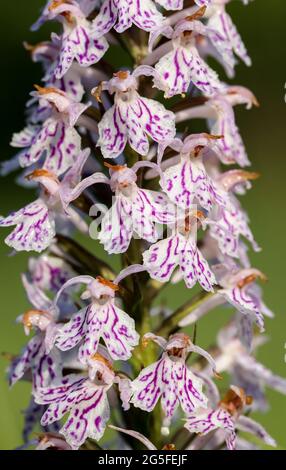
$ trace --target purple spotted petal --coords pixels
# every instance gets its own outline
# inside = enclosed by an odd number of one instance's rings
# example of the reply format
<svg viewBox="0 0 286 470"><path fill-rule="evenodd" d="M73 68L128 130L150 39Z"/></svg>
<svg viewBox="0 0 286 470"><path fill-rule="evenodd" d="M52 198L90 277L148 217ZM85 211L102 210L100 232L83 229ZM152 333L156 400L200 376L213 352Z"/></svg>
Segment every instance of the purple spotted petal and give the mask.
<svg viewBox="0 0 286 470"><path fill-rule="evenodd" d="M159 27L162 23L164 18L163 17L156 8L152 0L105 0L98 15L95 19L93 23L94 30L100 35L106 34L113 26L118 33L123 32L132 26L132 24L136 25L137 27L146 31L150 31Z"/></svg>
<svg viewBox="0 0 286 470"><path fill-rule="evenodd" d="M156 65L155 68L159 75L160 79L155 78L154 82L156 87L165 91L165 95L169 97L187 92L191 83L192 83L207 96L212 96L222 89L222 85L219 80L217 75L200 57L195 46L186 47L178 46L172 51L162 57Z"/></svg>
<svg viewBox="0 0 286 470"><path fill-rule="evenodd" d="M97 145L101 147L101 151L105 159L106 158L115 158L120 155L123 151L127 142L127 131L126 122L127 118L126 113L126 106L121 107L114 105L104 115L98 126L99 134L99 139Z"/></svg>
<svg viewBox="0 0 286 470"><path fill-rule="evenodd" d="M250 163L246 153L245 147L236 124L233 108L227 101L222 98L218 99L212 101L212 105L217 113L217 119L211 127L211 134L223 136L222 138L217 140L217 146L220 151L219 156L222 162L226 164L231 164L236 163L243 167L248 166Z"/></svg>
<svg viewBox="0 0 286 470"><path fill-rule="evenodd" d="M261 364L255 359L248 355L242 355L237 357L235 368L236 372L241 371L241 375L245 377L249 383L254 382L252 383L262 384L271 388L281 393L286 394L286 378L275 375L272 371Z"/></svg>
<svg viewBox="0 0 286 470"><path fill-rule="evenodd" d="M186 422L185 427L189 432L194 433L199 433L205 435L214 430L220 428L224 430L226 434L226 440L227 446L229 450L235 450L235 437L236 439L234 423L229 413L221 408L216 409L218 410L200 410L200 412L189 415Z"/></svg>
<svg viewBox="0 0 286 470"><path fill-rule="evenodd" d="M98 62L104 55L108 48L108 43L103 37L99 39L98 35L93 32L90 24L86 20L81 19L76 27L72 27L70 31L69 27L63 34L61 47L58 64L54 72L54 74L57 79L61 79L67 72L75 59L81 67L88 67Z"/></svg>
<svg viewBox="0 0 286 470"><path fill-rule="evenodd" d="M77 346L82 340L86 334L87 330L86 319L87 312L86 307L72 316L69 322L60 328L56 336L55 343L60 350L65 351L69 350Z"/></svg>
<svg viewBox="0 0 286 470"><path fill-rule="evenodd" d="M35 403L33 398L32 398L28 407L23 412L24 416L24 420L23 437L24 442L27 443L32 432L34 432L39 424L42 416L46 410L46 407L43 405L39 405ZM53 433L58 432L59 428L58 423L53 423L51 426L43 427L43 431Z"/></svg>
<svg viewBox="0 0 286 470"><path fill-rule="evenodd" d="M45 254L37 258L29 258L29 272L31 276L32 282L35 287L44 291L51 291L55 293L59 290L66 281L72 277L73 277L74 273L68 264L60 258L59 258Z"/></svg>
<svg viewBox="0 0 286 470"><path fill-rule="evenodd" d="M110 417L110 410L108 401L105 390L101 388L102 389L88 390L88 393L83 400L81 399L75 407L71 411L67 420L60 433L64 435L67 443L74 449L78 449L85 441L87 437L99 441L103 435L108 421Z"/></svg>
<svg viewBox="0 0 286 470"><path fill-rule="evenodd" d="M260 306L256 298L252 296L248 286L241 288L236 286L231 289L224 289L219 291L227 300L231 304L237 308L242 314L254 316L256 322L260 330L264 332L264 318L260 310Z"/></svg>
<svg viewBox="0 0 286 470"><path fill-rule="evenodd" d="M88 363L89 359L97 351L100 338L104 340L107 349L111 357L116 360L126 360L130 358L132 350L138 343L140 336L136 333L134 320L123 311L110 302L104 305L96 305L91 304L88 308L77 313L72 318L60 331L57 337L57 344L60 349L65 350L75 347L78 343L82 343L79 350L79 359L84 363Z"/></svg>
<svg viewBox="0 0 286 470"><path fill-rule="evenodd" d="M268 445L274 447L278 446L277 445L275 441L267 432L261 424L246 416L240 416L237 421L236 425L237 429L243 431L243 432L247 432L257 437L263 441Z"/></svg>
<svg viewBox="0 0 286 470"><path fill-rule="evenodd" d="M175 137L175 117L173 113L165 109L163 105L153 100L141 97L136 93L134 98L130 102L125 102L119 99L116 104L107 111L99 124L99 139L97 145L101 147L102 154L106 158L115 158L120 155L123 151L128 140L132 148L141 155L146 155L149 149L148 136L158 143L171 140Z"/></svg>
<svg viewBox="0 0 286 470"><path fill-rule="evenodd" d="M148 190L138 189L135 195L132 199L132 210L133 230L139 237L152 243L158 240L159 234L155 223L162 224L167 223L174 220L174 214L171 207L167 207L168 201L165 195L158 192Z"/></svg>
<svg viewBox="0 0 286 470"><path fill-rule="evenodd" d="M12 213L7 218L0 218L0 227L7 227L15 225L17 226L5 240L6 244L18 251L30 251L32 250L40 252L47 248L50 244L55 235L55 222L44 201L39 199L16 212Z"/></svg>
<svg viewBox="0 0 286 470"><path fill-rule="evenodd" d="M230 204L227 209L221 208L218 221L210 224L210 235L217 240L220 249L222 253L236 258L240 258L240 245L239 241L241 236L247 239L251 244L255 251L259 251L260 249L254 239L254 237L249 227L247 214L242 210L239 204Z"/></svg>
<svg viewBox="0 0 286 470"><path fill-rule="evenodd" d="M53 33L51 41L42 42L35 47L31 52L32 58L34 62L40 62L42 65L46 74L43 80L45 83L46 87L53 87L62 90L75 101L80 102L84 94L84 89L81 83L81 76L75 68L71 67L64 77L58 80L54 75L54 70L57 64L57 60L60 50L61 41L60 37ZM36 123L42 121L46 112L51 112L51 108L46 105L42 104L36 107L36 109L32 111L32 115L29 116L30 122ZM34 100L32 100L28 105L32 104Z"/></svg>
<svg viewBox="0 0 286 470"><path fill-rule="evenodd" d="M70 413L68 418L60 431L65 437L66 441L75 449L79 448L85 441L88 437L98 440L102 437L110 414L109 406L106 394L108 387L96 385L88 380L77 375L71 375L65 377L59 386L38 389L35 395L36 402L40 404L45 404L49 406L42 418L41 424L45 426L61 419L66 413Z"/></svg>
<svg viewBox="0 0 286 470"><path fill-rule="evenodd" d="M182 158L180 163L167 169L164 173L164 182L161 181L162 188L168 195L172 202L183 209L189 209L194 202L194 198L204 208L209 211L212 207L214 203L224 207L228 204L228 197L226 193L218 189L215 184L208 175L201 159L197 158L194 161L189 158Z"/></svg>
<svg viewBox="0 0 286 470"><path fill-rule="evenodd" d="M164 372L164 359L161 360L143 369L143 370L139 375L132 383L133 396L131 399L131 403L135 406L149 412L153 410L157 403L163 392L164 386L162 379Z"/></svg>
<svg viewBox="0 0 286 470"><path fill-rule="evenodd" d="M161 282L167 282L170 278L175 268L179 266L187 287L192 288L198 281L204 289L211 292L216 281L214 274L211 271L207 262L197 248L195 242L190 238L188 239L181 235L176 235L158 242L150 247L143 255L144 264L148 270L151 277Z"/></svg>
<svg viewBox="0 0 286 470"><path fill-rule="evenodd" d="M211 16L210 20L208 22L208 26L213 29L219 32L225 43L224 49L232 49L237 56L247 65L250 66L251 64L251 60L248 54L245 46L238 32L236 27L233 23L231 18L224 9L218 9L217 13Z"/></svg>
<svg viewBox="0 0 286 470"><path fill-rule="evenodd" d="M213 287L216 283L216 279L208 264L194 242L190 237L185 243L185 246L180 256L180 268L184 278L187 288L192 288L198 281L205 291L213 291Z"/></svg>
<svg viewBox="0 0 286 470"><path fill-rule="evenodd" d="M68 126L63 122L52 117L45 121L41 129L37 126L24 129L24 131L14 135L11 145L15 147L21 147L26 149L19 156L20 166L27 167L39 161L41 157L45 156L44 168L58 175L60 175L70 167L80 152L80 137L74 128Z"/></svg>
<svg viewBox="0 0 286 470"><path fill-rule="evenodd" d="M105 249L109 254L116 253L122 253L126 251L131 241L133 231L132 216L132 210L131 201L127 198L118 196L111 208L104 216L101 223L101 230L98 236L98 240L103 244Z"/></svg>
<svg viewBox="0 0 286 470"><path fill-rule="evenodd" d="M19 380L25 376L28 372L31 373L34 389L48 385L53 380L60 375L61 365L58 351L53 351L46 355L46 350L43 334L36 334L29 342L23 351L22 355L15 359L10 369L9 380L11 386L15 384Z"/></svg>
<svg viewBox="0 0 286 470"><path fill-rule="evenodd" d="M206 407L207 398L202 392L202 382L196 377L191 372L182 361L172 361L165 353L162 358L157 362L145 368L132 383L133 396L131 402L135 406L147 411L151 412L161 397L161 405L167 418L171 418L180 403L185 413L188 413L199 407Z"/></svg>
<svg viewBox="0 0 286 470"><path fill-rule="evenodd" d="M181 248L180 239L178 236L172 236L172 237L162 240L152 245L148 250L143 253L143 261L151 277L161 282L167 282L169 281L174 270L178 266L180 259L180 252Z"/></svg>

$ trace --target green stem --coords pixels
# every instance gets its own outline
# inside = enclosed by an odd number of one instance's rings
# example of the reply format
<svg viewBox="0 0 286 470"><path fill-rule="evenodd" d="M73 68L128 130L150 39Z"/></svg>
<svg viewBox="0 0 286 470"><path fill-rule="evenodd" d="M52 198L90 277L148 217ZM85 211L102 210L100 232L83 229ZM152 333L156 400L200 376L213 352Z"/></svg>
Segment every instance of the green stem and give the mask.
<svg viewBox="0 0 286 470"><path fill-rule="evenodd" d="M156 333L158 335L167 338L170 334L175 332L181 328L178 325L179 322L197 308L215 294L203 291L202 291L193 298L178 309L169 317L163 321L162 325L159 327Z"/></svg>

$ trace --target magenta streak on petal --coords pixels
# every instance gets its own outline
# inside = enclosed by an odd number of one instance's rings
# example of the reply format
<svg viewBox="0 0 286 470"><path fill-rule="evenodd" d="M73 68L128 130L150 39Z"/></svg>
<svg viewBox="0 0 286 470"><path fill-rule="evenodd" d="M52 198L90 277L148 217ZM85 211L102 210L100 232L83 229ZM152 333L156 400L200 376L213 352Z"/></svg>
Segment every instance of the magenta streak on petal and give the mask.
<svg viewBox="0 0 286 470"><path fill-rule="evenodd" d="M139 401L145 399L147 394L150 397L146 399L146 404L147 410L152 410L162 392L161 388L158 384L160 370L164 363L164 359L161 359L157 364L154 370L150 374L144 375L140 378L140 382L144 382L148 380L150 376L152 377L145 387L138 393L137 398Z"/></svg>
<svg viewBox="0 0 286 470"><path fill-rule="evenodd" d="M178 237L174 237L170 239L168 243L166 256L164 260L161 264L159 269L163 269L166 265L166 271L162 273L160 277L164 278L165 277L169 278L168 277L172 271L172 269L178 264L177 259L173 262L168 263L169 260L173 258L171 256L172 248L174 251L174 255L176 256L178 255L179 239ZM175 243L175 247L173 247L174 241Z"/></svg>

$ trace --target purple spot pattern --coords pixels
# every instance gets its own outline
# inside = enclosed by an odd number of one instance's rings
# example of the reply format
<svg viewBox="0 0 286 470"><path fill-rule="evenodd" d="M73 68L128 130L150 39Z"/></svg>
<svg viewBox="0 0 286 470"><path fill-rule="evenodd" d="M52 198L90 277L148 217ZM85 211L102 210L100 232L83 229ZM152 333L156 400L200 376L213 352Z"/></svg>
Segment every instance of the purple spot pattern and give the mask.
<svg viewBox="0 0 286 470"><path fill-rule="evenodd" d="M39 387L48 386L56 377L60 376L61 366L61 362L58 351L54 350L47 354L44 342L44 336L39 333L32 338L24 349L21 356L17 357L12 364L9 373L9 384L12 386L19 380L28 374L31 374L33 386L34 391Z"/></svg>
<svg viewBox="0 0 286 470"><path fill-rule="evenodd" d="M212 15L208 23L209 28L211 28L219 32L221 38L222 37L225 44L225 49L227 48L234 51L234 52L246 65L251 66L251 60L248 54L245 46L239 33L238 32L236 27L233 23L231 18L224 9L219 9L216 14Z"/></svg>
<svg viewBox="0 0 286 470"><path fill-rule="evenodd" d="M236 124L234 112L232 107L224 98L222 98L211 100L211 104L216 110L219 116L211 128L211 133L214 135L219 135L224 137L217 140L217 146L220 151L220 156L222 163L229 164L236 162L243 167L248 166L250 163L247 156L244 144L240 135L239 130Z"/></svg>
<svg viewBox="0 0 286 470"><path fill-rule="evenodd" d="M0 218L0 227L7 227L15 225L17 226L5 240L6 244L18 251L30 251L32 250L40 252L47 248L50 244L55 235L55 222L49 211L47 206L43 200L39 199L20 210L11 214L5 218Z"/></svg>
<svg viewBox="0 0 286 470"><path fill-rule="evenodd" d="M254 316L255 319L258 326L261 331L264 331L264 318L261 312L261 305L256 296L252 295L251 288L249 285L244 286L246 287L240 288L236 286L231 289L223 289L222 293L230 303L236 307L242 314L247 315Z"/></svg>
<svg viewBox="0 0 286 470"><path fill-rule="evenodd" d="M27 167L39 161L45 155L44 168L58 175L63 174L74 162L80 152L81 140L79 135L74 128L70 127L59 119L52 117L45 121L42 127L36 126L32 126L19 133L14 135L11 145L15 147L21 147L26 149L20 154L19 161L21 166Z"/></svg>
<svg viewBox="0 0 286 470"><path fill-rule="evenodd" d="M259 248L248 225L248 218L246 214L238 204L231 204L227 210L223 208L220 209L218 221L210 225L210 235L217 240L221 252L232 257L239 258L240 254L239 250L240 246L239 241L241 236L245 237L252 245L252 246L255 251L259 251Z"/></svg>
<svg viewBox="0 0 286 470"><path fill-rule="evenodd" d="M23 415L24 413L24 418L23 439L24 443L28 443L31 433L35 431L37 426L39 423L42 416L46 410L46 405L39 405L35 403L33 398L32 398L28 407L24 410ZM49 426L43 426L42 428L44 432L57 433L61 427L57 423L53 423Z"/></svg>
<svg viewBox="0 0 286 470"><path fill-rule="evenodd" d="M36 259L32 259L29 266L33 283L43 290L48 290L56 293L67 280L73 277L73 272L65 262L55 257L49 257L45 255Z"/></svg>
<svg viewBox="0 0 286 470"><path fill-rule="evenodd" d="M162 358L157 362L143 369L139 375L132 383L132 387L133 395L130 402L135 406L149 412L153 410L160 398L161 400L161 405L166 417L172 418L179 404L187 415L198 408L205 408L207 403L207 398L202 391L202 384L201 380L194 376L183 361L172 361L167 354L163 354Z"/></svg>
<svg viewBox="0 0 286 470"><path fill-rule="evenodd" d="M161 26L164 18L160 12L156 8L152 0L105 0L98 15L94 21L93 26L98 35L106 34L113 26L118 33L123 32L132 26L132 24L136 25L137 27L146 31L151 31Z"/></svg>
<svg viewBox="0 0 286 470"><path fill-rule="evenodd" d="M180 207L184 210L190 208L195 199L202 207L208 211L216 204L223 207L226 207L228 203L228 197L227 193L219 189L208 175L203 164L202 160L197 157L195 160L191 160L190 157L182 158L180 163L167 169L164 173L165 178L163 187L161 182L162 188L168 195L172 202Z"/></svg>
<svg viewBox="0 0 286 470"><path fill-rule="evenodd" d="M99 38L98 34L94 31L89 23L82 18L78 25L71 30L69 29L63 34L61 48L59 55L58 64L54 71L54 74L57 79L61 79L67 72L70 68L75 59L81 67L88 67L98 62L104 55L108 48L108 44L104 37Z"/></svg>
<svg viewBox="0 0 286 470"><path fill-rule="evenodd" d="M155 67L161 78L154 80L155 85L159 88L165 91L166 96L170 97L178 94L187 93L190 85L192 83L207 96L213 96L222 89L222 85L218 78L217 74L201 59L195 47L193 46L179 46L161 58Z"/></svg>
<svg viewBox="0 0 286 470"><path fill-rule="evenodd" d="M47 410L43 416L41 422L42 426L47 426L61 419L65 414L70 413L64 425L59 432L64 436L69 445L74 449L79 448L85 441L89 437L98 441L102 436L110 415L110 410L107 395L108 386L100 385L96 385L85 378L81 378L77 375L70 375L63 378L61 382L58 386L50 387L44 387L36 391L35 395L35 399L37 403L48 406Z"/></svg>
<svg viewBox="0 0 286 470"><path fill-rule="evenodd" d="M234 450L236 437L235 430L235 426L231 416L227 411L220 408L213 411L209 410L201 410L198 414L194 413L193 415L188 416L185 426L191 433L199 433L205 435L214 430L219 428L225 430L226 439L226 443L229 450Z"/></svg>
<svg viewBox="0 0 286 470"><path fill-rule="evenodd" d="M126 251L130 243L133 234L132 213L132 208L131 201L125 197L118 196L111 208L104 216L101 223L101 230L98 236L98 240L104 245L104 249L110 254L117 253L122 253Z"/></svg>
<svg viewBox="0 0 286 470"><path fill-rule="evenodd" d="M143 261L151 277L161 282L165 282L169 281L176 267L178 266L188 288L192 288L198 281L205 291L213 291L213 286L216 282L215 277L206 261L197 247L195 241L182 235L178 234L162 240L151 246L148 250L143 253Z"/></svg>
<svg viewBox="0 0 286 470"><path fill-rule="evenodd" d="M60 349L65 351L75 347L76 345L80 344L79 353L79 360L87 365L91 356L96 353L101 338L103 339L111 357L116 360L126 360L130 358L132 354L132 349L139 343L139 336L135 329L135 323L133 319L123 311L117 307L112 302L108 302L104 305L92 304L74 315L71 319L60 331L56 339L56 344Z"/></svg>
<svg viewBox="0 0 286 470"><path fill-rule="evenodd" d="M158 240L159 235L155 223L162 224L170 222L174 220L174 214L170 208L167 208L167 199L165 195L152 191L135 188L130 197L119 194L116 196L116 200L111 209L107 212L102 220L101 226L101 230L98 237L99 241L103 244L105 249L109 254L114 253L122 253L126 251L130 243L133 233L135 233L138 237L146 240L152 243Z"/></svg>
<svg viewBox="0 0 286 470"><path fill-rule="evenodd" d="M175 125L175 115L171 112L166 110L163 105L153 100L141 97L135 92L134 97L130 102L125 102L118 97L116 104L109 109L104 115L99 125L99 139L97 145L100 146L102 153L105 158L116 158L122 153L128 140L131 147L141 155L146 155L149 150L149 144L147 136L156 142L161 143L172 140L176 134Z"/></svg>

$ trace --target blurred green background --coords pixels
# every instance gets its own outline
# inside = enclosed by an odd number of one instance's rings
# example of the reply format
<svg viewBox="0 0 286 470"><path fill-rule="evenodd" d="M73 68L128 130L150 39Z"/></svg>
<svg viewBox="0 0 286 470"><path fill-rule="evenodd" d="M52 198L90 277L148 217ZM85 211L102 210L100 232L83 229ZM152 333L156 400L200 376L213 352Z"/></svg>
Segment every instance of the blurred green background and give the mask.
<svg viewBox="0 0 286 470"><path fill-rule="evenodd" d="M249 213L256 238L263 248L263 252L252 257L253 264L267 274L269 281L265 286L265 301L276 313L275 320L267 321L267 333L272 340L259 352L259 359L277 373L286 376L285 356L286 352L285 281L285 186L286 161L285 156L285 138L286 134L285 117L286 105L284 100L286 75L285 38L286 0L255 0L246 8L241 1L234 0L229 9L247 45L253 61L253 67L248 69L244 65L239 65L234 83L248 86L258 97L261 107L252 111L238 110L238 119L253 167L263 175L244 199L244 204ZM1 2L2 25L0 31L0 40L2 64L1 81L1 160L5 160L15 153L8 147L12 132L20 130L24 124L24 104L34 83L39 83L41 76L40 66L30 63L28 55L21 45L24 40L33 43L46 38L49 30L46 26L38 33L34 34L29 31L30 24L36 19L44 0L16 0L9 2ZM16 353L26 343L21 326L15 325L15 317L24 311L28 306L19 276L26 268L27 256L23 254L8 258L9 250L3 243L4 230L0 233L1 307L0 351ZM0 358L0 449L12 449L21 443L22 411L28 402L30 391L29 384L19 383L12 390L8 389L5 377L6 360ZM259 419L278 442L280 449L286 449L285 423L286 419L286 398L271 391L268 395L272 409L265 415L259 415ZM20 207L32 199L33 193L14 185L13 176L1 180L1 215ZM230 314L218 310L200 323L198 340L203 347L213 340L218 329ZM176 307L189 297L190 293L182 287L173 287L166 298L171 307ZM97 250L96 242L88 241L87 245L92 250Z"/></svg>

